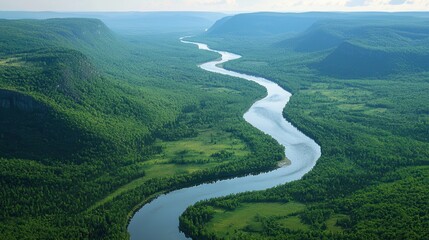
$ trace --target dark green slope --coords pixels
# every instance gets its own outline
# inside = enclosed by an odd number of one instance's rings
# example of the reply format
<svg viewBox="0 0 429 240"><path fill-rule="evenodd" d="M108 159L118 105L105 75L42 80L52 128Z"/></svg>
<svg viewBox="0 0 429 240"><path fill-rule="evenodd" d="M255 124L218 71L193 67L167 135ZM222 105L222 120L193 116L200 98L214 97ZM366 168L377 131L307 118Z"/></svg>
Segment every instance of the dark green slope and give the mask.
<svg viewBox="0 0 429 240"><path fill-rule="evenodd" d="M34 98L41 104L46 105L49 111L61 115L75 128L82 128L82 124L87 126L86 135L91 132L108 141L118 141L114 128L110 131L106 131L110 124L117 121L124 126L132 123L140 125L139 134L147 134L147 126L162 119L163 115L147 114L156 105L149 102L138 102L133 99L139 96L139 91L132 94L124 94L124 90L131 87L121 86L120 90L116 89L118 85L114 80L102 76L89 58L81 52L86 52L88 56L97 57L104 55L103 51L113 44L119 45L119 43L101 21L88 19L53 19L51 20L32 21L30 20L4 21L2 25L3 30L0 39L2 46L2 62L0 69L2 80L0 86L5 89L22 93ZM83 141L87 137L73 131L65 135L76 136L72 138L63 138L67 140L74 139L76 143ZM50 132L63 132L71 128L53 124ZM58 150L66 148L69 144L54 140L49 140L63 146ZM102 146L104 141L94 141L89 145ZM85 154L74 153L74 158L85 158ZM130 110L122 101L132 103ZM115 96L122 91L122 99ZM168 105L167 100L158 99ZM45 148L50 148L49 144L44 144ZM27 149L18 145L17 149ZM68 154L64 154L61 159L65 158ZM37 126L36 122L29 125ZM36 146L32 148L42 150ZM75 159L72 161L83 161ZM29 120L33 118L25 117ZM114 105L115 109L110 108Z"/></svg>
<svg viewBox="0 0 429 240"><path fill-rule="evenodd" d="M47 162L60 160L65 162L70 161L77 162L81 161L74 154L80 151L84 142L90 141L90 137L83 133L68 121L62 118L54 108L61 106L66 107L77 106L83 102L83 95L80 88L86 84L91 84L96 77L94 69L83 54L75 51L62 49L55 51L40 50L30 53L17 54L4 58L0 67L1 87L5 89L1 91L0 96L3 101L1 110L2 117L2 156L11 157L37 159ZM79 139L83 143L79 145Z"/></svg>
<svg viewBox="0 0 429 240"><path fill-rule="evenodd" d="M311 27L303 33L296 37L279 42L275 46L304 53L312 53L320 51L324 51L328 54L323 60L312 65L322 73L328 75L346 78L361 77L377 77L390 74L402 72L414 72L425 71L429 69L428 63L429 57L428 51L429 41L429 21L416 18L394 17L393 18L369 20L365 19L345 20L341 21L335 20L317 22Z"/></svg>
<svg viewBox="0 0 429 240"><path fill-rule="evenodd" d="M96 19L48 19L46 20L0 20L0 32L2 53L15 53L29 49L53 47L79 48L80 50L93 51L95 52L107 44L119 45L116 41L116 36L106 27L104 23Z"/></svg>
<svg viewBox="0 0 429 240"><path fill-rule="evenodd" d="M276 44L276 46L286 48L292 48L297 51L308 52L326 50L337 46L347 38L340 32L331 30L329 23L323 24L317 22L308 29L302 33L297 36L290 39L287 39Z"/></svg>
<svg viewBox="0 0 429 240"><path fill-rule="evenodd" d="M149 67L144 66L145 60L141 60L142 49L132 49L133 46L121 40L99 20L93 19L49 19L47 20L3 20L2 29L0 36L0 43L3 47L1 53L4 72L11 75L2 80L2 84L9 84L20 91L24 89L34 94L41 94L57 101L71 100L70 105L77 104L75 108L84 107L91 107L98 108L96 102L104 106L97 109L107 114L118 115L130 115L123 109L117 109L117 114L107 106L115 102L119 108L124 104L119 102L114 92L126 93L125 101L135 102L137 98L144 96L151 97L151 91L146 91L150 88L137 90L117 80L124 80L131 81L138 78L141 84L159 80L149 76L144 72L154 64L148 62ZM159 119L151 119L143 109L150 109L151 104L157 107L164 104L168 108L170 104L167 99L173 97L170 93L164 100L161 94L152 97L159 98L157 103L149 101L140 101L141 106L129 112L145 115L147 125ZM158 113L150 116L156 118L163 115ZM142 69L141 72L129 73L136 69ZM125 60L133 62L133 64L128 64ZM26 73L25 78L19 75Z"/></svg>
<svg viewBox="0 0 429 240"><path fill-rule="evenodd" d="M429 70L429 54L426 52L416 53L418 52L397 52L385 51L378 49L373 49L360 45L347 42L343 42L330 54L322 61L313 65L318 69L325 74L344 78L363 77L378 77L395 73L418 72Z"/></svg>
<svg viewBox="0 0 429 240"><path fill-rule="evenodd" d="M96 141L72 126L66 121L58 117L50 107L26 95L14 91L0 90L0 99L1 103L0 114L2 117L0 121L0 150L2 157L11 158L34 159L49 164L59 161L64 163L79 162L78 158L74 156L75 153L82 152L86 142L92 141Z"/></svg>
<svg viewBox="0 0 429 240"><path fill-rule="evenodd" d="M124 44L118 35L114 33L101 21L97 19L89 19L75 18L71 19L57 18L55 19L31 20L30 19L16 20L0 20L0 35L2 51L0 54L11 54L22 53L28 50L33 51L43 49L64 48L71 49L82 52L101 70L108 71L113 68L122 67L123 62L127 60L127 55L130 50L128 46Z"/></svg>

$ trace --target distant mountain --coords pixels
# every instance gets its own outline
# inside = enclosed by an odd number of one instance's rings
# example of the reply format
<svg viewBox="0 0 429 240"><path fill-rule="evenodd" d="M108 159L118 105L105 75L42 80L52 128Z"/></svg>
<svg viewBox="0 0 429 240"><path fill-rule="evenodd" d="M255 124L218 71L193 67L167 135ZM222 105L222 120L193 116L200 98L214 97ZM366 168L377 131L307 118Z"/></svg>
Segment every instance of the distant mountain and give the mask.
<svg viewBox="0 0 429 240"><path fill-rule="evenodd" d="M397 52L381 50L347 42L343 42L330 54L323 60L313 66L325 74L345 78L377 77L395 73L400 73L424 71L429 70L429 55L427 51L422 53L412 52Z"/></svg>
<svg viewBox="0 0 429 240"><path fill-rule="evenodd" d="M294 38L284 40L276 45L280 47L291 48L298 51L304 52L321 51L336 47L345 41L359 42L361 45L365 45L380 48L397 50L397 48L408 48L410 44L415 45L424 46L424 39L429 36L429 20L414 18L392 17L384 18L369 19L359 18L352 20L325 20L316 22L308 29Z"/></svg>
<svg viewBox="0 0 429 240"><path fill-rule="evenodd" d="M213 25L218 19L226 16L225 14L208 12L83 12L85 13L75 12L64 13L58 12L0 12L0 18L9 19L37 19L60 18L96 18L102 20L108 27L114 31L127 34L150 33L171 33L188 31L191 32L201 32Z"/></svg>
<svg viewBox="0 0 429 240"><path fill-rule="evenodd" d="M344 78L363 77L375 77L398 72L421 71L429 70L429 21L425 19L409 17L396 16L390 17L367 19L362 18L353 20L327 20L316 22L307 30L295 37L283 41L276 44L276 47L287 48L300 52L307 52L328 51L328 55L320 62L312 66L325 74Z"/></svg>
<svg viewBox="0 0 429 240"><path fill-rule="evenodd" d="M118 15L111 14L113 15L100 16L100 19L104 21L109 27L115 31L128 34L149 33L172 33L188 31L191 35L195 32L201 32L207 29L215 23L219 19L227 15L221 13L201 12L146 12L144 13L133 13Z"/></svg>
<svg viewBox="0 0 429 240"><path fill-rule="evenodd" d="M317 37L312 40L317 42L321 36L323 42L327 42L331 37L336 38L335 34L332 35L324 30L320 35L313 32L316 29L322 28L318 24L322 22L328 23L339 22L338 20L345 21L347 25L348 22L357 21L352 24L356 25L360 20L364 23L378 22L393 21L391 25L397 22L400 26L401 21L408 21L411 19L429 19L429 14L423 12L421 13L406 12L392 13L376 12L370 13L366 12L346 13L320 12L296 13L256 12L258 13L251 13L239 14L232 16L227 16L219 20L212 26L208 29L205 35L215 37L265 37L295 33L300 34L307 30L314 35L308 37ZM311 30L313 24L318 25ZM325 43L321 43L323 46ZM326 40L322 38L327 38Z"/></svg>
<svg viewBox="0 0 429 240"><path fill-rule="evenodd" d="M32 49L52 47L63 47L81 50L87 50L94 51L101 48L113 47L118 45L116 37L111 30L107 28L103 22L97 19L59 19L35 20L0 20L0 47L2 50L0 54L4 54L10 52L24 51L28 49Z"/></svg>
<svg viewBox="0 0 429 240"><path fill-rule="evenodd" d="M313 23L322 18L327 17L327 15L323 13L308 13L304 14L282 13L268 13L261 12L263 13L238 14L238 15L226 17L218 21L207 31L207 35L214 36L220 36L224 35L235 36L244 36L275 35L293 32L299 32L303 31L313 24Z"/></svg>

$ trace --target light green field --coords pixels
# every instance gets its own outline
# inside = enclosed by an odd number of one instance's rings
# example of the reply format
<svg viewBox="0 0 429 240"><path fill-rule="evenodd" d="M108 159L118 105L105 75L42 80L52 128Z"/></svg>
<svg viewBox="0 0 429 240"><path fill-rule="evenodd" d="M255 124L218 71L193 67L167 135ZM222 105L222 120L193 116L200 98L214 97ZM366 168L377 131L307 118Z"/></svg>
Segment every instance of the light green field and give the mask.
<svg viewBox="0 0 429 240"><path fill-rule="evenodd" d="M305 231L310 230L310 226L302 222L299 216L300 213L305 210L306 206L303 204L295 202L290 202L288 203L247 203L243 204L232 211L216 208L214 216L206 226L206 230L210 232L216 233L216 236L227 237L241 231L244 232L250 232L255 235L261 234L264 230L264 226L269 222L281 228L293 230L300 230ZM339 214L335 214L325 221L326 227L326 231L331 232L340 232L344 230L336 225L337 221L348 217L345 215Z"/></svg>
<svg viewBox="0 0 429 240"><path fill-rule="evenodd" d="M145 171L145 176L134 180L118 189L107 196L102 200L91 206L88 210L93 209L110 201L115 197L140 186L150 179L162 177L169 177L182 174L187 174L212 167L238 158L248 156L251 152L244 142L234 136L230 133L218 130L205 129L199 131L198 136L190 138L186 138L178 141L159 141L157 144L163 147L163 152L155 156L151 159L137 164ZM224 159L211 156L222 151L228 152L230 156Z"/></svg>
<svg viewBox="0 0 429 240"><path fill-rule="evenodd" d="M231 88L221 87L202 87L200 88L208 92L219 93L238 93L240 92L236 90Z"/></svg>
<svg viewBox="0 0 429 240"><path fill-rule="evenodd" d="M277 221L282 227L295 230L309 230L310 227L307 225L301 222L301 219L297 216L289 216L278 220Z"/></svg>
<svg viewBox="0 0 429 240"><path fill-rule="evenodd" d="M343 110L358 111L363 110L365 106L364 104L340 104L339 106L338 104L338 108L341 110Z"/></svg>
<svg viewBox="0 0 429 240"><path fill-rule="evenodd" d="M9 58L5 59L0 59L0 66L20 66L24 63L18 58Z"/></svg>
<svg viewBox="0 0 429 240"><path fill-rule="evenodd" d="M339 89L325 89L328 85L321 84L317 84L317 90L306 90L302 91L302 94L306 94L308 97L316 100L320 103L324 104L325 107L329 105L333 105L337 108L342 112L350 112L372 116L379 115L383 115L388 109L379 104L375 104L369 105L367 99L373 99L374 95L368 91L363 90L351 89L347 90ZM311 111L307 111L306 114L312 113Z"/></svg>
<svg viewBox="0 0 429 240"><path fill-rule="evenodd" d="M348 216L346 215L340 214L336 214L332 216L327 220L326 221L327 230L333 232L337 233L338 232L342 232L343 230L342 228L336 225L337 221L343 219L348 218Z"/></svg>
<svg viewBox="0 0 429 240"><path fill-rule="evenodd" d="M267 62L263 61L253 61L247 60L249 61L243 61L243 64L247 64L249 66L257 67L264 66L268 66L269 64Z"/></svg>
<svg viewBox="0 0 429 240"><path fill-rule="evenodd" d="M233 211L226 211L222 209L216 209L217 212L207 225L207 230L211 232L215 232L217 236L222 236L224 237L238 231L253 232L257 232L262 230L263 219L271 218L286 228L293 229L307 229L308 226L300 222L300 221L296 214L304 210L306 205L294 202L288 203L247 203L242 205Z"/></svg>
<svg viewBox="0 0 429 240"><path fill-rule="evenodd" d="M206 129L200 131L197 137L185 139L180 141L162 142L157 143L165 149L162 154L155 156L154 161L150 161L148 165L154 165L151 163L167 163L194 164L204 164L222 161L227 161L227 159L221 159L213 157L211 155L224 151L229 152L232 157L242 157L250 154L250 152L245 144L240 139L236 138L229 133Z"/></svg>

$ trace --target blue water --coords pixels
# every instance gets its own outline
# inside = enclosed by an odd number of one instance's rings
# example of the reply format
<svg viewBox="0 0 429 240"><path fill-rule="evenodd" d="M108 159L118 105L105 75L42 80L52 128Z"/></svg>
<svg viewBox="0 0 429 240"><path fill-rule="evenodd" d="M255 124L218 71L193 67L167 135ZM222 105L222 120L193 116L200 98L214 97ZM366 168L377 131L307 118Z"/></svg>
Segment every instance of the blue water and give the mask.
<svg viewBox="0 0 429 240"><path fill-rule="evenodd" d="M144 206L134 215L129 224L128 229L132 240L158 240L187 239L183 233L179 231L179 216L190 206L201 200L224 196L247 191L262 190L299 179L312 169L321 155L320 146L313 140L302 133L289 122L283 118L282 111L292 95L275 83L263 78L240 73L224 69L217 65L240 58L242 56L223 51L212 50L205 44L186 41L181 38L182 43L195 45L202 50L215 52L221 55L221 59L198 65L204 70L256 82L267 89L267 96L253 104L249 110L244 114L244 119L252 125L265 133L270 135L282 145L285 146L286 157L291 161L290 165L284 166L270 172L214 182L177 190L160 196Z"/></svg>

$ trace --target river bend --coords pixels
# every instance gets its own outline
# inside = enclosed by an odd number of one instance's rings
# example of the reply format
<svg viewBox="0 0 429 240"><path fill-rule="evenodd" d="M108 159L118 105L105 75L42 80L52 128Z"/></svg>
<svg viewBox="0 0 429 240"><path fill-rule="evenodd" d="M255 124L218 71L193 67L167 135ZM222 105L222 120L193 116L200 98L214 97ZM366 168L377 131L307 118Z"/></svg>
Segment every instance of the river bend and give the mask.
<svg viewBox="0 0 429 240"><path fill-rule="evenodd" d="M299 179L313 168L321 155L320 146L313 140L302 133L289 122L284 119L282 113L292 94L283 89L277 84L264 78L244 74L224 69L218 65L242 57L232 53L210 49L206 44L186 41L181 38L182 43L197 45L199 49L218 53L222 59L198 65L199 67L207 71L239 78L254 82L266 88L267 92L266 97L254 103L244 115L246 121L258 129L271 136L285 147L285 153L291 164L266 173L218 181L213 183L203 184L192 187L180 189L160 196L142 207L131 219L128 228L132 240L158 240L187 239L183 233L179 231L179 216L190 206L202 200L239 193L247 191L262 190Z"/></svg>

